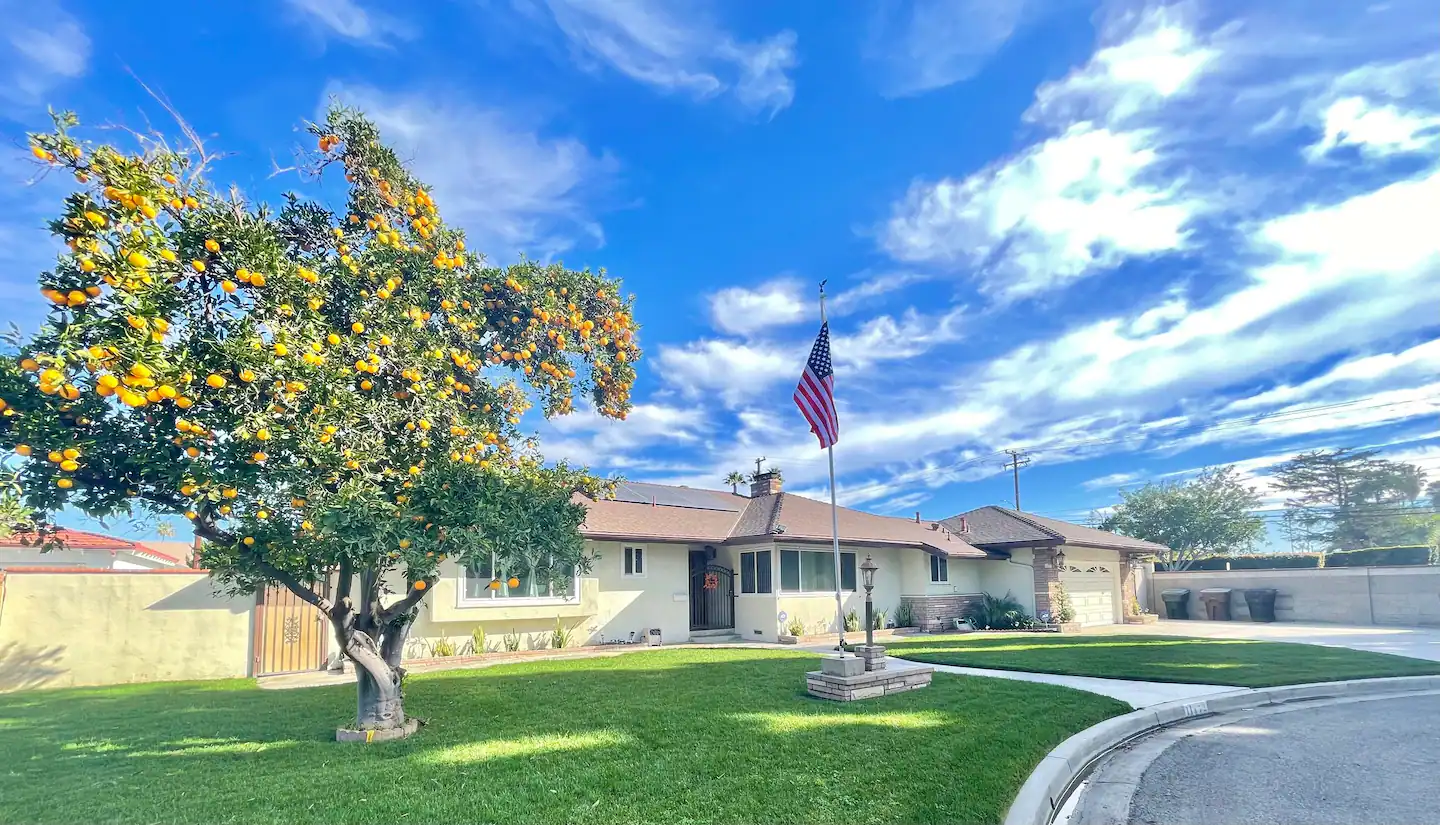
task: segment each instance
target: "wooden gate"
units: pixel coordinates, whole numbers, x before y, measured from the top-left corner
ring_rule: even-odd
[[[282,586],[272,586],[258,592],[253,634],[254,676],[262,676],[316,670],[326,667],[329,629],[323,613]],[[328,590],[328,584],[321,587]]]
[[[690,585],[690,630],[714,630],[734,627],[734,575],[732,570],[719,565],[707,565],[692,571]]]

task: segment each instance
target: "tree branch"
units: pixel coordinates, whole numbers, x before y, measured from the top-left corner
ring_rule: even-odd
[[[422,580],[426,583],[426,588],[422,589],[412,587],[404,597],[380,613],[377,623],[381,625],[388,624],[398,617],[407,613],[421,602],[429,592],[431,588],[438,579],[435,575]]]

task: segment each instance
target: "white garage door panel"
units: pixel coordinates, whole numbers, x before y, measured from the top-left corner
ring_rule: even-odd
[[[1083,625],[1113,624],[1115,600],[1113,570],[1103,565],[1083,565],[1073,566],[1067,564],[1060,578],[1065,587],[1075,611],[1077,621]]]

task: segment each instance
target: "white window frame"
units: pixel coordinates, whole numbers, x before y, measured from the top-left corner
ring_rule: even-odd
[[[578,600],[580,589],[580,578],[578,569],[571,582],[571,596],[553,595],[552,583],[552,595],[540,596],[502,596],[496,591],[488,589],[488,582],[495,579],[487,580],[486,595],[478,598],[468,597],[467,581],[472,577],[469,565],[459,565],[461,574],[457,597],[459,607],[501,608],[507,606],[550,605],[560,605],[573,604]],[[499,566],[497,556],[492,553],[491,560],[492,572]]]
[[[810,553],[827,556],[833,565],[833,550],[817,550],[798,547],[777,548],[778,557],[776,562],[778,566],[775,577],[772,581],[772,593],[782,595],[800,596],[822,594],[835,594],[835,590],[809,590],[803,589],[793,590],[785,588],[783,582],[783,554],[787,552]],[[855,551],[841,550],[841,556],[852,556],[855,568],[856,580],[854,588],[846,589],[843,585],[843,573],[840,580],[841,593],[858,593],[860,571],[859,570],[859,554]]]
[[[620,576],[625,579],[643,579],[648,577],[650,557],[647,544],[622,545]],[[626,572],[627,567],[633,572]],[[634,563],[638,558],[639,564]]]
[[[933,584],[948,584],[948,558],[936,555],[930,555],[930,582]],[[935,578],[938,574],[939,578]]]

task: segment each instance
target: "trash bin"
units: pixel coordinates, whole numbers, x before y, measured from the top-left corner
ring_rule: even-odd
[[[1167,619],[1188,619],[1188,601],[1190,590],[1182,588],[1162,590],[1161,595],[1165,605]]]
[[[1228,588],[1201,589],[1199,596],[1204,606],[1207,619],[1219,621],[1231,621],[1230,601],[1232,589]]]
[[[1251,620],[1257,622],[1272,622],[1276,621],[1275,612],[1275,603],[1278,593],[1277,589],[1269,588],[1258,588],[1243,590]]]

